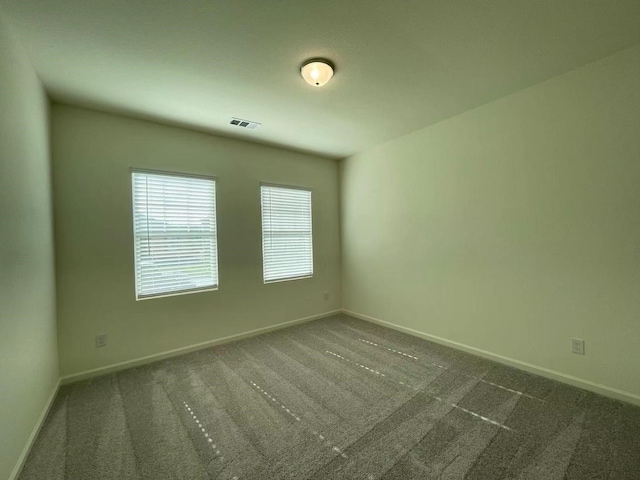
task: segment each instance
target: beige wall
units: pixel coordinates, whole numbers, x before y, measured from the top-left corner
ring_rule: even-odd
[[[48,129],[48,102],[40,82],[0,16],[0,479],[7,479],[18,463],[24,448],[57,385],[58,371],[55,307],[54,276]]]
[[[52,126],[60,357],[61,375],[69,375],[329,311],[340,308],[338,167],[335,161],[249,143],[62,105],[52,107]],[[135,301],[130,166],[216,176],[220,289],[216,291]],[[260,181],[311,187],[313,191],[314,277],[309,279],[263,285],[262,278],[260,194]],[[94,348],[94,336],[100,332],[108,333],[108,347]],[[331,294],[326,302],[324,292]]]
[[[640,126],[640,47],[636,47],[347,159],[341,166],[343,279],[344,307],[356,312],[584,380],[640,395]],[[570,354],[569,337],[585,338],[587,355]]]

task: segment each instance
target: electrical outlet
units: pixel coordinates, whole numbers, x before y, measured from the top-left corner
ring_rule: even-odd
[[[572,353],[583,355],[585,354],[585,343],[583,339],[577,338],[573,337],[575,338],[571,338],[571,349]]]
[[[330,296],[328,292],[325,292],[324,295],[324,300],[327,301],[329,300]]]
[[[105,333],[101,333],[95,336],[95,344],[96,348],[105,347],[107,344],[107,334]]]

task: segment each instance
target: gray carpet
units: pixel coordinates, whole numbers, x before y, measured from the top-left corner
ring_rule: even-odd
[[[640,479],[640,409],[369,323],[340,315],[63,387],[19,479],[45,479],[367,479]]]

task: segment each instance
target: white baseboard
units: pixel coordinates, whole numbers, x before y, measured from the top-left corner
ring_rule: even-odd
[[[342,313],[342,310],[336,310],[311,316],[284,322],[277,324],[248,331],[179,348],[110,365],[65,376],[61,378],[61,384],[67,384],[114,372],[141,365],[207,348],[212,346],[235,341],[299,324]]]
[[[556,371],[503,356],[467,345],[432,335],[410,328],[402,326],[366,315],[344,309],[342,313],[367,321],[381,325],[440,344],[460,350],[522,370],[603,395],[614,399],[623,401],[640,406],[640,396],[623,390],[593,382]]]
[[[12,473],[9,476],[8,480],[17,480],[22,470],[34,443],[52,406],[61,385],[61,382],[58,380],[51,393],[32,431],[22,452],[17,461]]]

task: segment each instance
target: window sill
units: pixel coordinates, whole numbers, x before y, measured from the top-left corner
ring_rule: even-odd
[[[218,291],[218,285],[209,287],[196,289],[186,290],[174,292],[161,293],[156,295],[152,295],[144,296],[140,297],[136,296],[136,301],[141,301],[169,297],[185,295],[199,293],[203,292]]]
[[[303,276],[291,277],[280,279],[266,281],[262,281],[265,285],[277,283],[287,282],[291,281],[307,279],[313,278],[313,275],[307,275]]]

